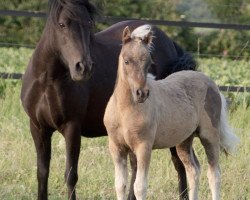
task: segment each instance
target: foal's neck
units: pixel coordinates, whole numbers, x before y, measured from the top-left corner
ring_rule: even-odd
[[[116,103],[117,106],[122,109],[126,108],[130,106],[134,106],[135,104],[134,100],[133,99],[132,92],[127,81],[128,80],[123,79],[122,76],[120,67],[118,65],[118,70],[116,83],[113,95],[115,95],[114,96]]]

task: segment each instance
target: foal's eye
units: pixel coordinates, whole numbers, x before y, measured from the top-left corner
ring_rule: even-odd
[[[130,63],[128,62],[130,61],[126,60],[123,62],[127,65]]]
[[[62,29],[66,28],[66,25],[63,23],[59,23],[59,27]]]

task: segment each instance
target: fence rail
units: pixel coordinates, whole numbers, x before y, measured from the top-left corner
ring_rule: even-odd
[[[235,24],[217,23],[199,22],[179,21],[161,20],[141,19],[151,24],[156,25],[170,26],[185,27],[193,27],[206,28],[223,29],[244,30],[250,30],[250,25],[248,24]],[[26,11],[6,10],[0,10],[0,15],[9,16],[27,17],[46,18],[46,13],[40,12],[30,11]],[[97,21],[103,23],[114,23],[122,21],[131,20],[137,20],[134,18],[118,17],[108,16],[104,16],[106,17],[101,17],[97,18]]]
[[[234,86],[219,86],[220,91],[229,92],[250,92],[250,87]],[[3,79],[8,79],[21,80],[23,75],[24,74],[18,73],[0,73],[0,78]]]

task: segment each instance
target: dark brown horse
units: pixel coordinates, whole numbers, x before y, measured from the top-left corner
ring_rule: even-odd
[[[115,83],[118,59],[121,47],[122,30],[126,26],[130,26],[131,30],[143,24],[143,21],[127,21],[116,24],[106,30],[94,35],[91,31],[94,24],[95,7],[86,0],[51,0],[49,13],[44,31],[29,63],[23,79],[21,95],[22,104],[30,119],[30,130],[36,147],[37,157],[38,199],[43,200],[48,198],[48,189],[47,189],[51,154],[51,136],[56,129],[64,136],[66,143],[66,165],[65,178],[68,189],[68,195],[69,199],[76,199],[75,188],[78,177],[77,171],[79,154],[81,141],[81,136],[93,138],[107,135],[103,122],[104,111],[108,100],[112,94]],[[185,69],[195,69],[195,63],[191,56],[187,54],[175,43],[171,40],[159,29],[155,27],[153,29],[155,36],[153,42],[155,50],[151,52],[155,63],[151,67],[150,72],[155,75],[158,80],[173,72]],[[186,177],[184,168],[176,153],[175,147],[171,149],[173,163],[178,173],[179,181],[179,190],[183,199],[186,194]],[[133,191],[131,188],[130,195],[130,199],[134,199]]]

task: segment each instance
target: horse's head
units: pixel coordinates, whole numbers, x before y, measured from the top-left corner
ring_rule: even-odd
[[[149,67],[151,66],[153,62],[151,58],[150,52],[152,45],[152,33],[150,25],[143,25],[136,29],[131,33],[128,27],[125,28],[123,32],[123,44],[119,59],[119,66],[121,77],[123,79],[127,82],[130,88],[135,102],[142,103],[148,98],[149,94],[149,89],[147,85],[147,75]]]
[[[49,37],[53,38],[50,43],[54,45],[62,61],[69,69],[72,80],[77,81],[84,80],[88,80],[92,74],[93,68],[93,63],[90,54],[91,31],[93,24],[93,17],[95,10],[94,6],[87,1],[89,0],[50,0],[50,10],[48,18],[48,21],[50,21],[49,32],[48,38]]]

